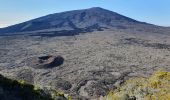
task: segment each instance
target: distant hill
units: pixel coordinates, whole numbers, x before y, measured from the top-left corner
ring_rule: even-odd
[[[137,21],[135,20],[119,14],[115,12],[111,11],[98,7],[94,7],[89,9],[77,10],[69,11],[58,13],[52,14],[35,19],[29,21],[14,25],[4,28],[0,29],[0,34],[9,33],[14,34],[24,32],[31,32],[31,34],[34,30],[34,34],[36,32],[52,32],[59,35],[73,35],[77,34],[81,32],[88,32],[96,30],[100,30],[99,31],[106,29],[133,29],[141,31],[142,30],[154,30],[158,28],[158,26],[153,25],[142,22]],[[68,32],[69,29],[69,34]]]

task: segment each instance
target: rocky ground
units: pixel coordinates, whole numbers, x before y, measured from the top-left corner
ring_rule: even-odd
[[[101,96],[105,96],[110,90],[114,89],[126,80],[132,77],[141,76],[145,77],[157,70],[163,70],[170,71],[170,36],[165,34],[158,33],[154,33],[150,34],[149,32],[142,33],[138,32],[139,33],[131,32],[131,33],[120,31],[114,31],[109,30],[105,31],[98,31],[90,33],[82,34],[75,36],[48,37],[32,36],[0,36],[0,74],[7,76],[7,77],[19,80],[24,80],[29,83],[37,85],[41,87],[49,87],[65,93],[70,95],[76,100],[79,98],[92,99],[97,98]],[[56,61],[61,63],[52,63]]]

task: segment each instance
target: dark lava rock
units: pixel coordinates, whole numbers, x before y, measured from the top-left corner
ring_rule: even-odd
[[[35,68],[52,68],[62,65],[64,62],[64,58],[60,56],[45,55],[45,56],[36,57],[30,58],[25,62],[27,62],[27,66],[29,66]]]
[[[72,85],[70,82],[62,79],[58,79],[54,81],[53,80],[53,85],[58,89],[59,88],[63,90],[67,90],[71,89]]]

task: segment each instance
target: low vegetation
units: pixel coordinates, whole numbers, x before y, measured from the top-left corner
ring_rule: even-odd
[[[41,89],[36,86],[28,84],[26,84],[23,80],[19,80],[19,81],[9,79],[4,77],[5,76],[0,75],[0,96],[1,100],[71,100],[71,98],[70,97],[66,98],[64,95],[64,94],[56,92],[57,91],[51,91],[53,90],[46,91]]]
[[[151,76],[147,78],[142,78],[144,77],[138,78],[134,78],[126,81],[123,86],[120,87],[113,91],[109,92],[107,96],[100,99],[105,100],[170,100],[170,72],[158,71]]]

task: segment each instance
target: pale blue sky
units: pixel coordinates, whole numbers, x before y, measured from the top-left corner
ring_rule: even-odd
[[[88,8],[95,7],[100,7],[114,11],[121,14],[132,18],[137,20],[163,26],[170,26],[170,0],[0,0],[0,27],[4,27],[22,22],[35,18],[49,14],[65,11]]]

